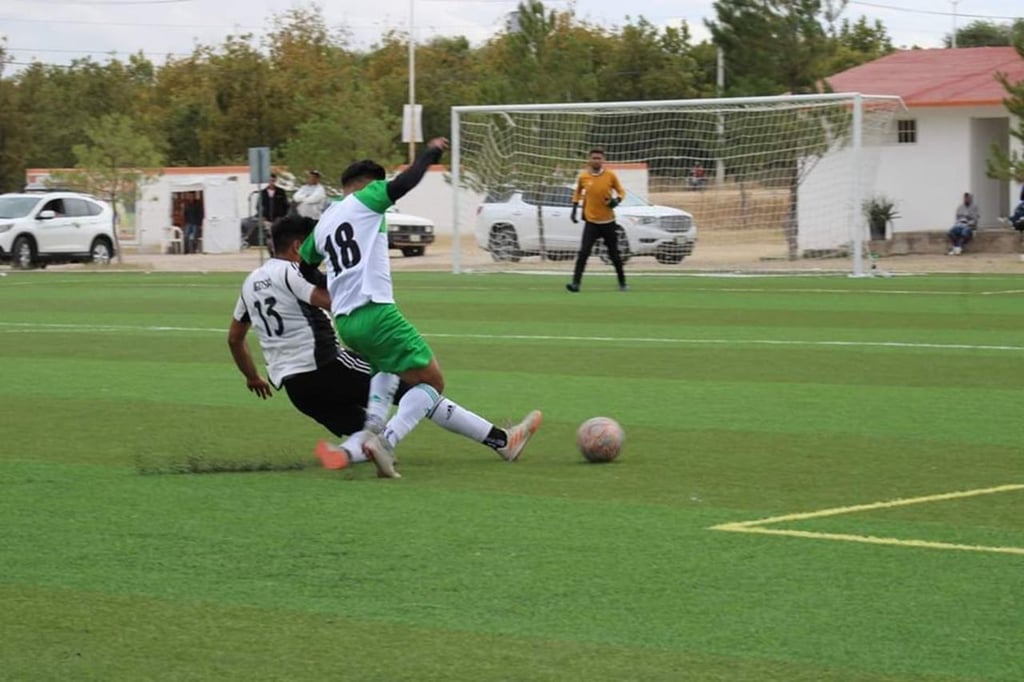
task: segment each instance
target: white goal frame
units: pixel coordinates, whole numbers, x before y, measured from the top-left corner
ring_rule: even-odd
[[[867,246],[868,233],[866,220],[859,209],[871,187],[865,187],[865,170],[870,164],[865,164],[864,116],[866,105],[889,105],[894,113],[905,108],[900,97],[847,92],[823,94],[784,96],[609,102],[452,106],[451,111],[451,162],[450,177],[452,188],[452,271],[457,274],[463,271],[460,254],[461,236],[472,234],[472,227],[467,231],[461,223],[463,194],[462,155],[462,119],[469,114],[497,114],[558,112],[570,113],[575,112],[612,113],[628,110],[638,111],[671,108],[702,110],[706,113],[714,113],[713,107],[719,106],[723,108],[815,104],[848,102],[851,114],[849,146],[845,148],[850,155],[850,163],[854,168],[847,192],[847,205],[854,208],[849,216],[849,243],[852,262],[850,267],[852,276],[871,276],[871,271],[865,272],[864,254]],[[582,168],[584,150],[580,150],[580,165]],[[709,177],[715,170],[709,169]]]

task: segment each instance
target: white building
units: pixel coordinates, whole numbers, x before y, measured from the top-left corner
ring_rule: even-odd
[[[908,109],[899,113],[891,134],[878,153],[874,188],[865,188],[865,198],[880,194],[895,199],[900,217],[894,221],[893,232],[944,231],[950,228],[964,192],[972,192],[980,210],[980,229],[1001,227],[998,218],[1010,214],[1020,197],[1021,183],[988,178],[985,167],[993,145],[1005,151],[1024,152],[1020,141],[1009,134],[1020,124],[1002,102],[1008,95],[995,76],[1003,72],[1011,82],[1024,81],[1024,60],[1011,46],[901,51],[837,74],[828,80],[834,92],[856,92],[900,96]]]

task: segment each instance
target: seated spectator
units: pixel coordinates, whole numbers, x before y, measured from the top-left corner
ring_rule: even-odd
[[[971,193],[965,192],[963,198],[963,203],[957,208],[954,226],[949,230],[948,236],[952,245],[947,255],[961,255],[964,247],[970,240],[978,224],[979,216],[979,211]]]
[[[1024,232],[1024,185],[1022,185],[1020,197],[1020,200],[1013,213],[1008,217],[999,217],[1000,222],[1004,223],[1017,230]]]
[[[697,162],[692,169],[689,179],[689,185],[692,190],[702,190],[706,182],[706,172],[701,162]]]

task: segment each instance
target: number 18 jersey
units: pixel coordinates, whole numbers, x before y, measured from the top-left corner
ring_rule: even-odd
[[[368,303],[394,303],[388,251],[388,237],[384,213],[391,204],[385,180],[377,180],[329,207],[320,218],[315,229],[300,247],[300,255],[307,262],[317,266],[325,260],[333,316],[346,315]]]
[[[283,381],[290,376],[312,371],[332,361],[340,351],[334,328],[325,311],[309,303],[314,287],[302,277],[296,263],[273,257],[246,277],[232,317],[237,321],[251,324],[258,337],[271,383],[279,390]]]

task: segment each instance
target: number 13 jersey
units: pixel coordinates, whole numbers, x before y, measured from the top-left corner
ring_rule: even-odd
[[[333,316],[346,315],[370,302],[387,304],[394,302],[388,251],[388,237],[384,213],[391,204],[385,180],[374,180],[358,191],[331,205],[321,217],[315,229],[300,247],[300,254],[307,263],[318,265],[325,260]]]
[[[259,338],[270,381],[278,390],[286,377],[312,371],[332,361],[340,351],[334,328],[325,311],[311,304],[310,300],[314,287],[299,274],[297,264],[278,258],[272,258],[248,275],[243,284],[233,315],[236,321],[251,324]]]

